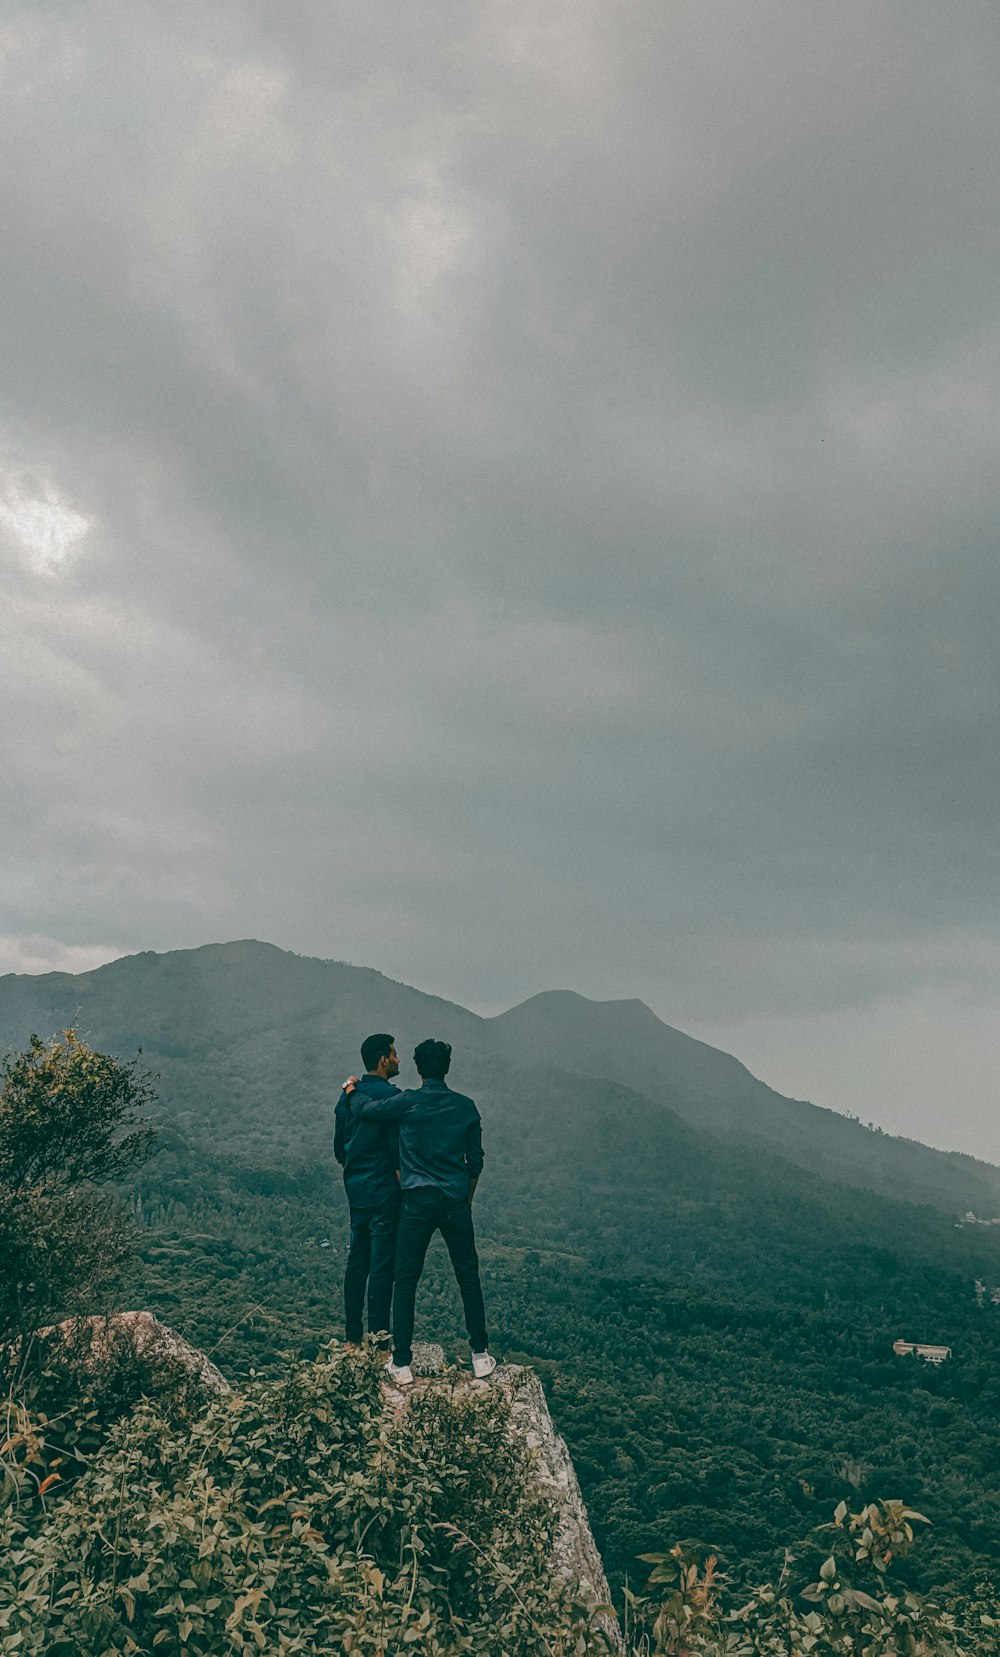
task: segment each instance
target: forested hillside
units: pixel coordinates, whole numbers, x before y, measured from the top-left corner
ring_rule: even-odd
[[[690,1537],[719,1548],[737,1575],[779,1568],[785,1547],[827,1519],[835,1502],[901,1495],[935,1521],[914,1567],[924,1587],[968,1586],[995,1572],[1000,1522],[1000,1312],[974,1284],[1000,1285],[1000,1237],[988,1227],[957,1227],[953,1211],[894,1200],[811,1173],[767,1149],[702,1132],[650,1095],[656,1065],[626,1066],[631,1084],[571,1074],[582,1048],[557,1043],[548,1063],[521,1033],[529,1066],[514,1066],[488,1021],[357,968],[297,959],[256,944],[134,959],[77,978],[7,979],[0,986],[3,1044],[22,1045],[31,1031],[76,1022],[96,1045],[127,1055],[140,1046],[158,1077],[165,1126],[158,1151],[127,1193],[144,1228],[143,1258],[130,1298],[158,1312],[231,1372],[280,1369],[282,1350],[312,1348],[342,1330],[339,1293],[348,1215],[330,1149],[332,1100],[362,1032],[387,1026],[405,1055],[416,1038],[432,1033],[456,1043],[454,1084],[474,1094],[483,1110],[487,1163],[476,1207],[494,1348],[537,1367],[576,1462],[597,1537],[615,1583],[645,1575],[634,1556]],[[421,1333],[463,1354],[458,1304],[445,1257],[435,1244],[418,1305]],[[892,1354],[897,1336],[951,1345],[954,1357],[939,1369]],[[931,1165],[988,1185],[996,1170],[927,1152]],[[884,1141],[849,1123],[870,1147]],[[737,1061],[711,1056],[720,1073]]]
[[[260,942],[246,941],[158,955],[148,951],[85,974],[0,977],[0,1048],[21,1047],[33,1030],[45,1035],[71,1024],[99,1047],[127,1053],[141,1046],[151,1067],[159,1071],[163,1113],[193,1140],[280,1162],[324,1147],[331,1090],[358,1061],[359,1034],[383,1026],[396,1034],[404,1057],[428,1033],[452,1042],[466,1083],[488,1110],[514,1108],[539,1066],[563,1078],[545,1085],[569,1099],[568,1074],[612,1079],[699,1128],[768,1150],[821,1176],[938,1207],[954,1218],[970,1209],[984,1218],[1000,1213],[1000,1168],[962,1155],[945,1153],[868,1129],[850,1118],[775,1094],[736,1060],[665,1025],[639,1001],[593,1003],[566,991],[548,992],[492,1020],[349,963],[301,958]]]
[[[571,992],[555,991],[541,994],[489,1022],[496,1051],[512,1062],[553,1064],[581,1075],[624,1079],[650,1099],[662,1103],[695,1125],[732,1139],[760,1145],[823,1176],[962,1213],[969,1207],[982,1216],[1000,1215],[1000,1169],[960,1153],[944,1153],[913,1141],[870,1129],[853,1118],[780,1095],[752,1076],[738,1060],[663,1024],[641,1001],[593,1002]]]

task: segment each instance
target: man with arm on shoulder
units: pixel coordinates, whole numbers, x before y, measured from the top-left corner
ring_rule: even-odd
[[[392,1035],[374,1034],[362,1042],[361,1053],[366,1073],[341,1094],[335,1108],[335,1157],[342,1167],[350,1211],[350,1243],[344,1278],[345,1335],[348,1345],[359,1345],[363,1339],[365,1299],[367,1289],[369,1333],[382,1334],[389,1331],[400,1198],[396,1129],[389,1123],[363,1120],[351,1100],[394,1101],[402,1096],[390,1080],[400,1069]],[[388,1351],[387,1339],[380,1345]]]
[[[489,1351],[471,1204],[483,1165],[480,1116],[473,1100],[450,1089],[445,1081],[453,1051],[448,1043],[428,1039],[417,1046],[413,1060],[422,1079],[422,1087],[401,1093],[394,1099],[368,1100],[355,1094],[351,1105],[362,1121],[398,1122],[402,1204],[397,1241],[396,1274],[393,1308],[393,1355],[387,1369],[390,1378],[403,1386],[413,1380],[411,1371],[415,1297],[429,1242],[437,1229],[443,1234],[461,1294],[475,1377],[483,1379],[497,1366]]]

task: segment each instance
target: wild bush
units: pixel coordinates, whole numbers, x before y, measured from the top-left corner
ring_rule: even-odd
[[[152,1135],[141,1116],[154,1097],[150,1080],[136,1066],[93,1051],[71,1031],[47,1043],[32,1035],[28,1050],[5,1058],[0,1089],[0,1343],[10,1344],[40,1325],[79,1311],[97,1312],[130,1256],[131,1231],[126,1215],[98,1186],[117,1178],[147,1154]]]
[[[10,1503],[0,1515],[0,1651],[49,1657],[92,1657],[114,1652],[182,1657],[265,1652],[276,1657],[337,1652],[367,1657],[412,1651],[434,1657],[463,1653],[563,1657],[607,1651],[587,1604],[549,1576],[547,1565],[555,1514],[533,1478],[524,1442],[508,1434],[508,1404],[499,1389],[482,1394],[441,1381],[413,1398],[398,1420],[385,1411],[377,1356],[350,1357],[335,1349],[308,1363],[291,1364],[280,1381],[253,1381],[239,1393],[214,1398],[191,1415],[148,1402],[114,1426],[86,1472],[67,1490],[57,1485]]]
[[[914,1527],[929,1521],[897,1500],[869,1503],[854,1514],[841,1501],[830,1524],[821,1528],[797,1550],[790,1550],[779,1582],[733,1596],[714,1556],[676,1546],[666,1555],[642,1555],[653,1568],[645,1597],[630,1602],[642,1634],[637,1649],[645,1657],[991,1657],[1000,1651],[995,1605],[983,1602],[945,1610],[896,1581],[896,1571],[915,1543]],[[803,1580],[801,1562],[815,1555],[820,1543],[822,1562],[813,1580]]]
[[[144,1401],[161,1399],[176,1421],[204,1404],[205,1388],[165,1341],[152,1338],[127,1321],[78,1319],[32,1335],[24,1359],[15,1350],[0,1358],[0,1372],[7,1394],[0,1397],[0,1508],[13,1503],[27,1506],[58,1484],[63,1489],[87,1470],[113,1427]]]

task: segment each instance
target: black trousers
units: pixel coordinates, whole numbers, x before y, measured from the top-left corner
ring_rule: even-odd
[[[352,1206],[350,1211],[351,1231],[344,1280],[345,1328],[346,1340],[356,1343],[362,1341],[366,1289],[368,1301],[368,1330],[373,1333],[389,1331],[394,1275],[397,1230],[401,1200],[398,1191],[380,1205],[364,1208]]]
[[[460,1290],[470,1344],[474,1353],[487,1350],[487,1331],[470,1201],[454,1201],[438,1188],[429,1186],[404,1190],[397,1239],[393,1309],[393,1358],[397,1367],[411,1364],[415,1295],[430,1240],[438,1229],[445,1240]]]

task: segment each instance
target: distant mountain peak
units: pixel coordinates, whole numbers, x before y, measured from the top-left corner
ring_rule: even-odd
[[[586,997],[582,993],[569,989],[553,989],[538,992],[508,1011],[512,1012],[540,1004],[573,1006],[591,1008],[637,1009],[659,1022],[655,1013],[639,998],[627,998],[598,999]],[[507,1014],[496,1015],[502,1018]]]
[[[613,1075],[622,1078],[624,1064],[667,1066],[703,1088],[730,1087],[736,1074],[753,1088],[765,1088],[735,1057],[690,1036],[661,1020],[641,999],[593,1000],[571,990],[542,991],[489,1021],[502,1040],[510,1058],[515,1059],[518,1045],[537,1061],[546,1045],[554,1054],[563,1048],[562,1057],[548,1060],[565,1068],[594,1075]]]

